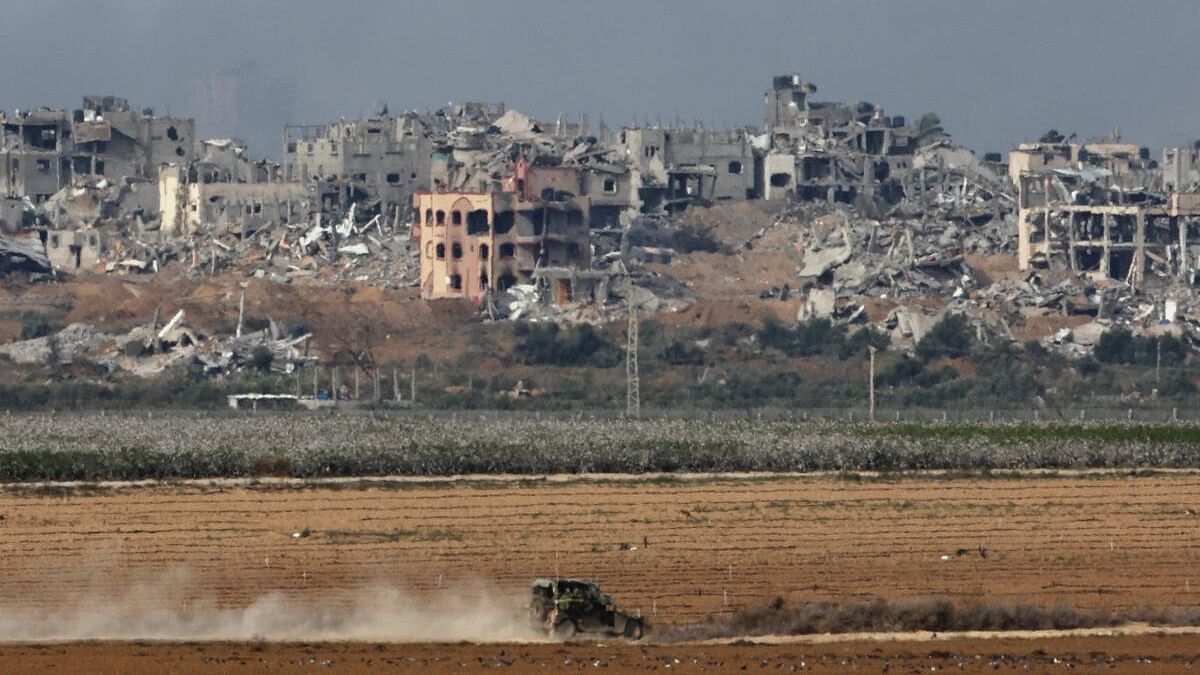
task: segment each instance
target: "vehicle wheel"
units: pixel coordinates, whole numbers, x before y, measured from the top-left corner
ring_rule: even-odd
[[[566,619],[558,623],[554,628],[554,634],[558,639],[565,640],[569,640],[576,636],[578,632],[578,627],[572,619]]]
[[[627,619],[624,627],[623,636],[633,640],[638,640],[643,637],[644,629],[643,623],[640,619],[631,617]]]

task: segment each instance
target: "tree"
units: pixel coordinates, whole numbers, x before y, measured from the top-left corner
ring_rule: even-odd
[[[948,313],[935,323],[916,345],[916,354],[925,363],[938,358],[962,358],[969,354],[975,342],[974,330],[968,318],[962,314]]]
[[[922,136],[934,134],[943,132],[940,117],[936,114],[932,112],[927,112],[920,117],[918,124],[918,131]]]
[[[1129,364],[1135,361],[1135,346],[1132,334],[1126,327],[1118,326],[1103,332],[1094,349],[1093,353],[1096,359],[1103,363]]]
[[[512,328],[517,339],[515,354],[524,364],[563,366],[584,366],[605,368],[615,366],[623,358],[623,351],[597,333],[592,325],[586,324],[561,329],[556,323],[525,324],[518,323]]]
[[[1028,364],[1022,361],[1020,351],[1010,342],[1003,341],[978,350],[972,357],[976,367],[976,381],[975,392],[980,395],[1001,400],[1024,400],[1042,392],[1043,388]]]
[[[265,346],[260,345],[254,349],[250,361],[251,366],[257,371],[265,373],[270,371],[274,358],[274,356],[270,349]]]
[[[817,318],[789,327],[769,316],[758,333],[759,342],[766,348],[774,348],[791,357],[811,356],[824,353],[836,353],[841,347],[845,339],[845,326],[833,326],[829,319]]]
[[[873,347],[878,350],[886,350],[890,345],[890,335],[883,331],[874,329],[870,326],[865,326],[852,334],[845,340],[840,349],[838,355],[840,359],[844,360],[854,356],[866,353],[869,347]]]

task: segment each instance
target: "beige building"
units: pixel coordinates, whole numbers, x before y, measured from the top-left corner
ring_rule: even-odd
[[[94,271],[111,249],[106,232],[93,229],[82,229],[73,231],[62,231],[50,230],[45,233],[45,244],[47,256],[55,270],[66,271],[85,270]]]
[[[159,198],[161,218],[161,231],[168,235],[181,235],[190,233],[202,228],[235,228],[244,233],[261,227],[308,219],[316,205],[312,192],[305,184],[294,182],[268,182],[260,183],[208,182],[191,169],[176,164],[162,167],[159,178]]]
[[[491,290],[503,291],[517,284],[533,283],[539,271],[554,269],[586,270],[590,267],[589,204],[588,198],[554,194],[555,186],[564,187],[570,180],[560,171],[541,175],[540,169],[525,167],[509,184],[515,192],[419,192],[413,195],[413,207],[418,215],[412,235],[419,248],[422,296],[427,299],[462,298],[476,302],[483,300]],[[563,275],[564,279],[556,282],[555,298],[568,302],[572,296],[571,275]],[[536,198],[526,198],[538,189]]]
[[[1059,169],[1076,169],[1093,168],[1107,170],[1117,181],[1133,181],[1144,184],[1155,174],[1146,150],[1135,144],[1114,142],[1080,143],[1023,143],[1009,153],[1009,176],[1014,185],[1018,185],[1021,174]]]
[[[1177,277],[1189,284],[1194,283],[1200,251],[1200,193],[1172,193],[1164,200],[1132,201],[1122,189],[1089,184],[1085,177],[1044,172],[1022,173],[1019,179],[1018,238],[1018,263],[1020,269],[1059,264],[1075,272],[1094,273],[1101,278],[1115,278],[1139,287],[1151,272],[1161,277]],[[1071,196],[1084,193],[1091,195],[1086,204]]]

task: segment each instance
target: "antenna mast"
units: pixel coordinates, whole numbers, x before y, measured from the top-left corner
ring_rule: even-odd
[[[626,356],[627,384],[627,404],[626,417],[640,419],[640,384],[638,360],[639,325],[636,307],[631,303],[629,307]]]

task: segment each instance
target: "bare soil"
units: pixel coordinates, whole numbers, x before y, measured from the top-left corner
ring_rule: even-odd
[[[789,602],[944,596],[958,602],[1013,602],[1095,608],[1194,607],[1200,604],[1194,571],[1200,551],[1200,475],[1169,474],[1140,477],[1083,475],[1070,478],[841,480],[829,476],[755,480],[737,478],[688,481],[475,481],[307,487],[203,484],[83,489],[10,489],[0,493],[0,609],[36,616],[68,615],[84,603],[93,611],[134,594],[179,616],[189,616],[189,602],[237,610],[271,595],[284,613],[309,606],[333,617],[363,598],[347,589],[399,588],[419,607],[471,607],[478,597],[519,599],[532,578],[559,574],[596,579],[628,610],[643,613],[651,624],[695,621],[784,598]],[[604,665],[614,672],[662,669],[717,672],[745,667],[800,668],[827,673],[936,665],[976,672],[1001,669],[1105,668],[1107,672],[1182,672],[1195,664],[1200,648],[1196,635],[1059,636],[1052,638],[885,639],[773,644],[653,644],[587,643],[580,645],[492,643],[487,636],[444,645],[398,635],[387,642],[263,642],[249,626],[241,642],[85,642],[0,645],[0,661],[22,672],[285,672],[318,666],[354,673],[377,667],[444,672],[511,666],[514,672],[576,670]]]
[[[219,643],[89,643],[0,645],[0,661],[25,673],[72,672],[102,674],[149,673],[206,674],[339,672],[344,673],[407,672],[435,673],[490,672],[661,672],[710,673],[754,671],[827,673],[952,671],[968,673],[1017,672],[1191,673],[1200,663],[1200,649],[1194,636],[1140,636],[1037,639],[955,640],[924,642],[855,642],[814,644],[637,645],[617,643],[508,645],[486,644],[275,643],[267,642]]]
[[[379,584],[396,585],[417,596],[435,597],[465,582],[481,581],[508,592],[521,592],[532,578],[558,574],[596,579],[629,609],[642,611],[653,622],[690,621],[783,598],[789,602],[942,596],[956,601],[1023,602],[1105,608],[1200,606],[1200,578],[1193,578],[1200,551],[1200,476],[1158,476],[852,482],[830,477],[768,481],[505,483],[473,482],[386,487],[330,486],[319,488],[165,486],[112,491],[0,494],[0,598],[7,604],[58,607],[103,586],[122,587],[185,567],[195,591],[223,605],[239,606],[269,591],[298,600],[318,598],[330,591]]]

